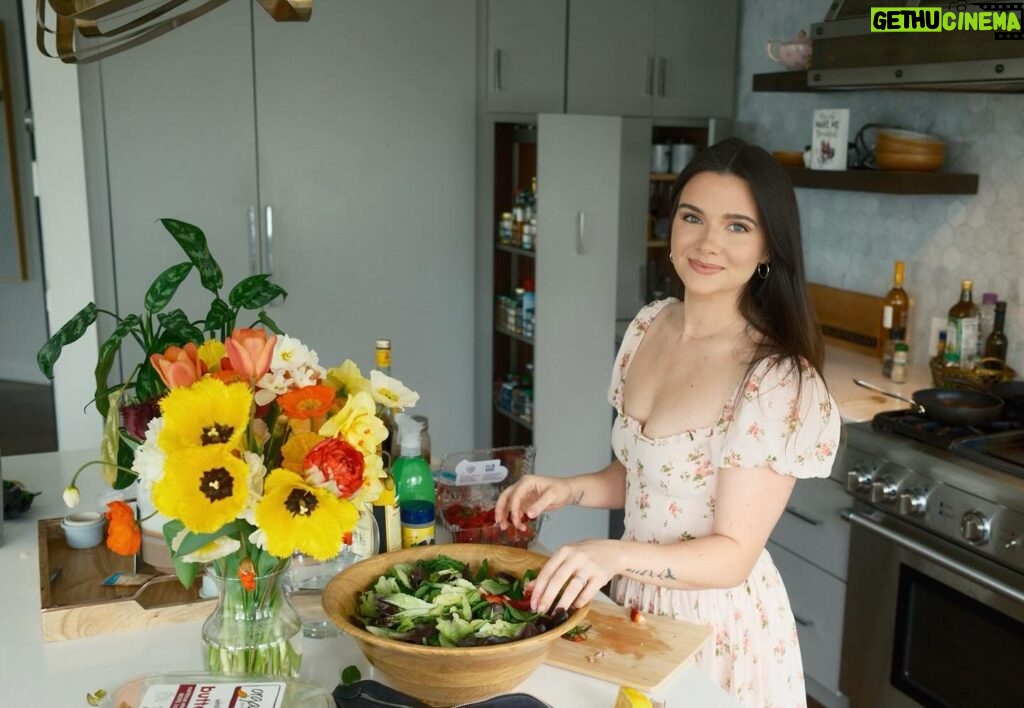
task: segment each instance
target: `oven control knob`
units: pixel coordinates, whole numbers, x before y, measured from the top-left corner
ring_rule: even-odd
[[[961,520],[961,533],[965,540],[971,543],[978,545],[986,543],[989,539],[991,535],[990,520],[981,512],[976,510],[972,510],[965,513]]]
[[[852,493],[857,492],[866,492],[871,489],[872,481],[872,475],[861,468],[855,468],[847,472],[847,478],[846,485],[847,491]]]
[[[891,502],[897,500],[897,485],[895,481],[888,477],[883,477],[872,483],[870,489],[870,499],[872,503]]]
[[[912,489],[907,491],[900,493],[898,498],[899,502],[899,510],[900,514],[910,516],[919,516],[924,514],[926,509],[926,495],[924,491],[919,489]]]

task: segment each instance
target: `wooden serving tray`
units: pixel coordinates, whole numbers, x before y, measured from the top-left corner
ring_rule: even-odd
[[[203,619],[212,613],[216,601],[199,599],[199,580],[189,589],[184,589],[175,575],[161,574],[137,558],[121,556],[107,549],[104,543],[89,549],[72,549],[67,544],[58,518],[38,520],[40,588],[43,634],[45,641],[58,641],[181,622]],[[153,574],[157,575],[142,586],[103,586],[101,582],[115,572]]]

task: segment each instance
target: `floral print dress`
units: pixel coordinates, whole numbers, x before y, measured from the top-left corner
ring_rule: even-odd
[[[829,475],[839,441],[840,425],[838,409],[812,366],[802,365],[803,381],[798,393],[797,373],[785,362],[773,367],[768,359],[758,364],[744,386],[725,405],[716,424],[653,440],[644,435],[641,423],[623,412],[623,386],[632,357],[655,317],[674,299],[650,303],[632,320],[617,356],[608,398],[618,414],[611,436],[615,455],[627,469],[624,540],[652,544],[676,543],[710,535],[714,521],[718,469],[722,467],[769,467],[778,473],[803,478]],[[794,617],[780,576],[768,552],[764,549],[746,581],[734,588],[685,591],[665,588],[618,576],[613,583],[612,596],[618,603],[637,607],[648,613],[668,616],[714,627],[714,636],[693,660],[742,704],[759,708],[806,706],[803,670]]]

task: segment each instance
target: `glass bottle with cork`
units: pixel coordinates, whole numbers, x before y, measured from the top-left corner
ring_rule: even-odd
[[[893,286],[884,298],[882,314],[883,340],[882,371],[884,376],[891,377],[896,342],[905,341],[908,322],[910,301],[907,293],[903,287],[905,268],[904,261],[895,261],[893,275]]]
[[[384,489],[381,495],[374,504],[373,511],[379,530],[379,552],[383,553],[401,548],[401,529],[396,484],[391,470],[395,452],[398,448],[396,443],[397,429],[394,413],[385,407],[381,412],[381,418],[388,430],[388,436],[382,444],[382,456],[387,475],[383,481]],[[375,343],[375,359],[376,369],[386,375],[391,376],[392,350],[391,339],[378,339]]]
[[[973,303],[973,281],[964,279],[961,284],[960,300],[948,312],[949,332],[946,345],[946,364],[969,370],[973,369],[979,354],[980,309]]]

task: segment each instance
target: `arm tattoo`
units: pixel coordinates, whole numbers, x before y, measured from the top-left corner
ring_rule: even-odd
[[[672,572],[670,567],[666,567],[663,571],[657,573],[650,569],[625,568],[626,572],[637,577],[649,577],[664,580],[675,580],[677,579]]]
[[[572,502],[573,505],[579,505],[583,499],[584,493],[581,489],[576,495],[573,499]]]

